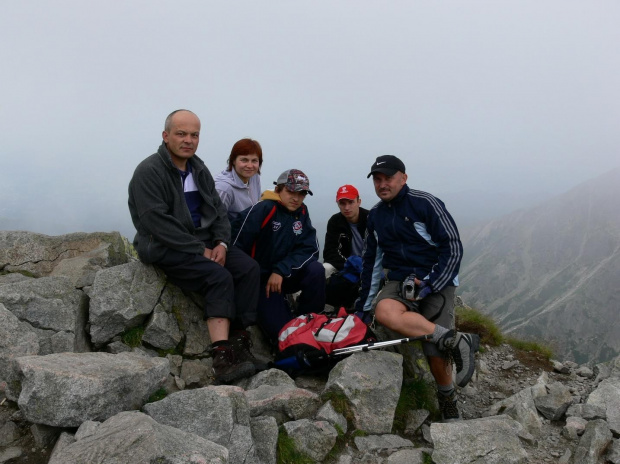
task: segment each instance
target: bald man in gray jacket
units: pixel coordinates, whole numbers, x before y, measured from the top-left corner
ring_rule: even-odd
[[[178,110],[168,115],[162,135],[163,141],[157,152],[138,164],[129,185],[129,209],[137,233],[134,240],[134,245],[142,262],[156,265],[166,273],[168,280],[184,290],[203,294],[205,298],[204,316],[212,343],[211,350],[215,378],[218,383],[227,383],[254,374],[256,361],[250,351],[250,338],[246,328],[255,324],[259,284],[259,269],[257,263],[236,247],[230,246],[230,226],[226,211],[215,188],[211,174],[201,159],[195,155],[199,142],[200,122],[195,114],[187,110]]]

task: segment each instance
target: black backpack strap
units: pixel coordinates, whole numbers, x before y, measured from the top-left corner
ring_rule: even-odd
[[[327,318],[325,322],[321,324],[321,325],[317,330],[315,333],[315,338],[317,338],[322,329],[328,324],[332,321],[332,318]]]

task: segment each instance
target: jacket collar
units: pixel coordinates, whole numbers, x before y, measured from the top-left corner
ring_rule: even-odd
[[[248,179],[248,184],[244,183],[237,173],[233,167],[229,172],[233,180],[234,181],[230,184],[234,186],[234,187],[244,189],[249,188],[250,184],[250,179]]]
[[[286,214],[293,216],[298,216],[307,214],[306,213],[306,207],[305,203],[302,203],[300,207],[294,211],[290,211],[286,206],[284,206],[280,200],[276,200],[279,209]]]
[[[401,202],[403,200],[410,190],[410,189],[406,183],[401,189],[401,190],[393,199],[389,201],[384,203],[388,204],[392,204]]]

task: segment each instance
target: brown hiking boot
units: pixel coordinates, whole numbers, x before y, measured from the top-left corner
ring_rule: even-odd
[[[212,349],[213,362],[212,367],[215,379],[214,384],[226,384],[252,375],[256,372],[252,363],[248,361],[241,361],[236,353],[233,345],[223,345]]]
[[[251,362],[257,372],[258,372],[268,369],[268,364],[257,359],[250,350],[252,346],[251,334],[245,330],[239,330],[231,334],[229,339],[234,348],[237,355],[240,361],[246,361]]]

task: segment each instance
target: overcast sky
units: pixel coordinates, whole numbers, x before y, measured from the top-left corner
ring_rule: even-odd
[[[281,171],[295,167],[307,173],[315,195],[306,201],[320,235],[329,216],[337,211],[334,192],[343,183],[358,185],[367,208],[377,201],[366,173],[377,155],[394,153],[406,163],[410,186],[442,196],[476,188],[494,194],[556,194],[620,165],[620,2],[610,1],[336,1],[125,1],[3,1],[0,17],[0,125],[2,132],[0,179],[0,218],[6,223],[48,234],[117,230],[131,238],[134,232],[127,209],[127,186],[136,165],[159,147],[165,115],[178,108],[192,109],[203,121],[198,153],[214,174],[222,170],[234,141],[244,137],[257,138],[264,150],[262,186],[268,189]]]

